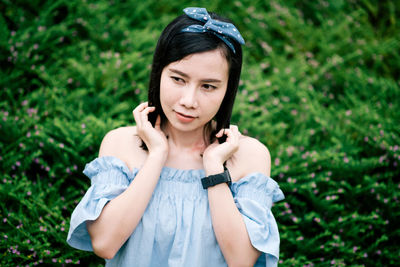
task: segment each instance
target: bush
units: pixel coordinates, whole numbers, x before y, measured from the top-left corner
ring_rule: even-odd
[[[225,1],[201,1],[200,5],[227,15],[235,22],[245,38],[243,74],[232,120],[244,134],[256,137],[269,147],[272,157],[272,175],[279,183],[286,196],[285,200],[276,204],[273,209],[281,234],[280,262],[284,266],[390,266],[398,262],[399,217],[400,109],[400,57],[399,4],[394,1],[256,1],[242,0],[227,6]],[[149,71],[156,40],[164,26],[187,6],[191,5],[189,1],[58,1],[3,1],[0,5],[0,162],[2,177],[0,184],[0,266],[22,266],[66,264],[102,265],[103,261],[92,254],[72,249],[65,243],[71,212],[89,186],[89,180],[82,173],[85,164],[95,158],[101,141],[106,132],[119,126],[134,124],[130,113],[138,103],[146,100]]]

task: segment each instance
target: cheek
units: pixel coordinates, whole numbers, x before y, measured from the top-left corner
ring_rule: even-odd
[[[165,81],[165,77],[162,76],[160,82],[160,99],[161,103],[164,102],[166,96],[168,96],[168,84],[166,80]]]
[[[215,116],[219,109],[221,105],[225,95],[225,92],[224,92],[216,96],[210,100],[209,98],[208,100],[208,104],[212,107],[210,108],[209,109],[211,115],[212,113],[212,116]]]
[[[166,105],[170,105],[174,102],[176,97],[176,93],[174,93],[174,88],[169,82],[165,80],[161,80],[160,87],[160,101],[163,109],[165,110],[166,106]]]

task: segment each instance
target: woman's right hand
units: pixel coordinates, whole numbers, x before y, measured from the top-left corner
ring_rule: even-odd
[[[148,102],[144,102],[137,106],[133,111],[133,115],[136,122],[137,135],[141,138],[146,145],[150,154],[158,154],[162,155],[166,158],[168,154],[168,142],[166,137],[160,127],[161,121],[160,115],[158,116],[154,128],[148,119],[148,113],[155,111],[155,107],[149,107]]]

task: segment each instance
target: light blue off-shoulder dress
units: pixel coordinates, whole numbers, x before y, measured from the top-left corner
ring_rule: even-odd
[[[207,191],[202,188],[201,180],[205,175],[204,170],[184,170],[164,167],[157,185],[143,217],[130,237],[120,249],[113,259],[106,261],[106,266],[137,266],[144,267],[169,266],[214,267],[227,265],[218,244],[213,230],[208,202]],[[260,173],[253,173],[244,177],[230,186],[237,207],[243,217],[252,245],[262,253],[255,266],[277,266],[280,240],[277,224],[271,210],[272,203],[283,199],[284,195],[274,180]],[[83,198],[72,213],[67,241],[72,247],[83,250],[92,251],[91,241],[86,226],[86,221],[98,218],[104,206],[111,200],[123,192],[135,177],[139,170],[130,171],[123,161],[115,157],[107,156],[98,158],[87,164],[83,172],[91,179],[91,185]]]

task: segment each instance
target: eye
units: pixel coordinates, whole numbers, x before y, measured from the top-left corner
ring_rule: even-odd
[[[203,87],[204,89],[209,90],[213,90],[217,88],[218,87],[208,84],[204,84]]]
[[[173,81],[180,83],[185,81],[182,79],[182,78],[174,76],[171,76],[171,79],[175,80]]]

